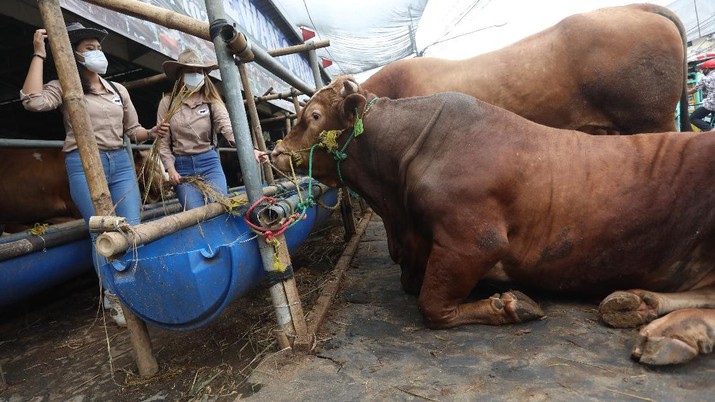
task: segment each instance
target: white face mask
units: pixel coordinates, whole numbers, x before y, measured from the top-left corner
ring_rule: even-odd
[[[95,72],[99,74],[105,74],[107,69],[108,63],[106,57],[102,51],[98,50],[93,50],[82,53],[77,53],[84,57],[84,62],[78,62],[85,66],[89,70]]]
[[[202,86],[204,82],[204,74],[201,72],[196,72],[194,73],[184,73],[183,78],[184,82],[189,90],[193,90],[198,88]]]

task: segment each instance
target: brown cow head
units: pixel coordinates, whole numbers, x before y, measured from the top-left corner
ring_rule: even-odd
[[[364,109],[368,95],[351,77],[343,76],[336,78],[332,83],[316,92],[299,114],[297,123],[282,142],[278,143],[271,155],[276,166],[282,171],[291,174],[291,162],[296,172],[307,173],[310,161],[310,150],[314,145],[319,144],[313,151],[312,170],[312,176],[329,186],[336,187],[340,184],[337,169],[337,161],[329,151],[335,144],[331,147],[330,137],[335,138],[339,151],[352,132],[356,119],[356,110],[361,115]]]

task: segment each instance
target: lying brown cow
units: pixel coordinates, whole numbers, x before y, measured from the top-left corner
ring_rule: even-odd
[[[553,127],[573,129],[595,134],[635,133],[675,131],[674,112],[680,99],[680,110],[687,111],[687,72],[686,35],[683,25],[676,15],[666,8],[650,4],[635,4],[627,6],[608,8],[571,16],[552,27],[502,49],[464,60],[445,60],[434,58],[416,58],[392,62],[361,84],[369,92],[394,99],[453,91],[463,92],[516,113],[530,120]],[[685,112],[681,118],[681,131],[692,131]]]
[[[0,225],[7,225],[5,230],[9,232],[21,231],[34,224],[43,222],[57,223],[82,217],[70,196],[69,183],[65,167],[64,154],[59,148],[0,148],[0,171],[4,172],[0,181]],[[147,202],[155,202],[161,199],[157,183],[163,182],[162,172],[155,172],[150,176],[154,178]],[[134,158],[138,177],[142,165],[148,155],[148,151],[135,151]],[[144,182],[140,180],[140,191],[144,195]]]
[[[671,133],[624,136],[593,136],[576,131],[548,128],[459,92],[396,100],[375,97],[344,76],[316,93],[301,112],[296,126],[271,154],[278,168],[289,172],[291,159],[305,173],[311,147],[340,135],[332,155],[322,148],[315,149],[312,166],[315,178],[333,187],[343,183],[360,194],[384,220],[391,257],[401,265],[403,289],[419,295],[419,306],[429,328],[445,328],[467,324],[504,324],[530,320],[543,316],[537,304],[516,290],[471,303],[463,302],[481,278],[487,276],[498,261],[502,263],[506,274],[515,282],[550,291],[600,295],[622,290],[607,297],[600,307],[603,320],[614,326],[636,326],[677,309],[692,308],[658,318],[640,331],[641,340],[632,354],[648,365],[684,362],[701,353],[711,352],[715,338],[715,310],[697,309],[715,307],[715,194],[709,190],[715,180],[715,135]],[[352,131],[355,126],[365,126],[362,134]],[[364,120],[356,125],[356,111]]]

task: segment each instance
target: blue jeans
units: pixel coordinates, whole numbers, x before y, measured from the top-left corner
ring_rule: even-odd
[[[141,215],[141,198],[135,171],[125,149],[110,151],[99,151],[100,158],[116,215],[124,217],[130,224],[135,225],[140,223]],[[85,221],[88,222],[90,217],[95,214],[95,211],[82,165],[79,152],[75,150],[65,154],[65,164],[69,180],[71,196]],[[97,234],[91,234],[95,270],[99,273],[99,267],[107,263],[106,259],[95,252],[94,245]],[[102,282],[105,289],[111,289],[103,277]]]
[[[200,176],[204,181],[212,185],[215,191],[223,195],[227,195],[227,185],[226,178],[222,169],[217,152],[211,150],[200,154],[190,155],[175,155],[175,168],[181,177],[196,175]],[[177,198],[185,210],[191,209],[205,205],[204,196],[197,187],[189,183],[180,183],[176,188]]]
[[[689,117],[691,123],[702,131],[708,131],[712,129],[711,124],[704,121],[703,118],[710,114],[711,114],[711,119],[715,118],[715,112],[712,111],[706,108],[701,106],[696,109]]]

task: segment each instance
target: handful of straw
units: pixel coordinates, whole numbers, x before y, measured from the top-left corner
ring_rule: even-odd
[[[159,157],[159,145],[160,141],[155,140],[150,149],[149,155],[140,169],[140,179],[144,185],[145,190],[142,203],[146,204],[151,188],[157,188],[163,203],[172,189],[169,182],[160,181],[161,174],[151,174],[151,172],[161,172]],[[183,102],[190,97],[200,89],[199,87],[189,90],[185,84],[181,83],[177,80],[172,91],[169,107],[163,121],[168,123],[180,109]]]

